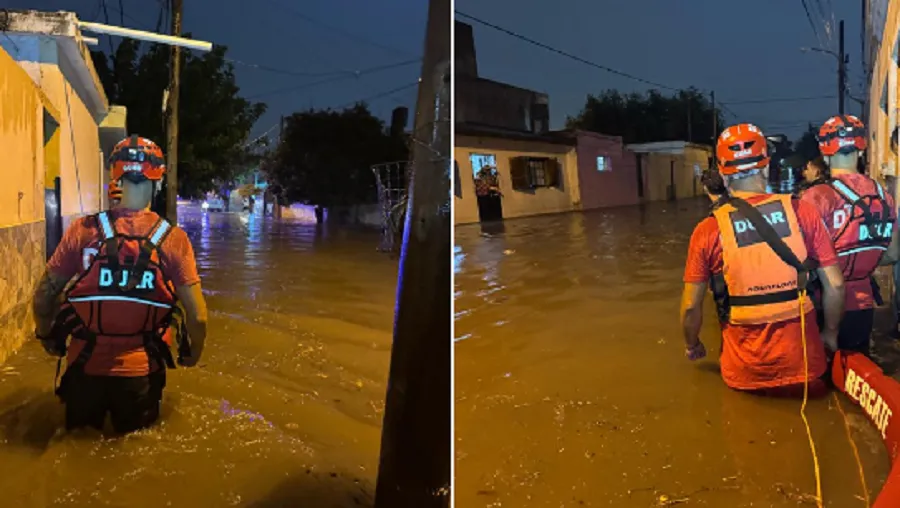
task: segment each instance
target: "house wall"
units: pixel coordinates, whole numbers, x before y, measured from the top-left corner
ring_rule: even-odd
[[[99,126],[82,99],[65,77],[74,75],[73,65],[62,56],[55,39],[34,35],[12,35],[2,46],[32,79],[59,115],[58,146],[59,174],[61,181],[61,204],[64,229],[75,218],[100,211],[103,205],[103,157],[100,150]],[[53,175],[46,175],[51,182]]]
[[[43,123],[44,107],[39,91],[31,79],[4,50],[0,48],[0,145],[2,149],[4,182],[0,189],[0,262],[0,363],[4,362],[31,334],[34,327],[30,299],[44,266],[44,190]]]
[[[459,166],[461,197],[454,197],[454,222],[458,224],[478,222],[479,218],[474,183],[474,173],[469,156],[473,153],[493,154],[496,159],[502,196],[503,219],[535,215],[570,211],[580,208],[581,194],[579,188],[577,154],[574,146],[527,140],[511,140],[489,137],[455,136],[454,158]],[[560,188],[538,188],[531,191],[518,191],[513,189],[510,174],[510,159],[521,156],[557,158],[561,164]]]
[[[680,153],[644,153],[638,155],[642,160],[644,191],[644,201],[662,201],[668,199],[668,186],[673,183],[673,167],[676,199],[683,199],[705,195],[697,170],[701,171],[707,167],[710,149],[688,146]]]
[[[585,210],[608,207],[632,205],[639,203],[635,153],[625,149],[620,137],[603,135],[591,132],[577,131],[578,182],[580,193],[581,208]],[[597,171],[597,159],[600,155],[608,157],[611,163],[609,171]]]
[[[898,96],[897,57],[898,30],[900,30],[900,2],[887,2],[883,26],[874,28],[882,30],[881,44],[872,50],[875,57],[870,86],[868,121],[869,134],[868,167],[871,175],[877,178],[896,175],[898,168],[897,155],[892,153],[890,146],[890,136],[897,124],[897,100]],[[870,23],[877,13],[869,10]],[[895,189],[895,198],[897,194],[899,189]]]

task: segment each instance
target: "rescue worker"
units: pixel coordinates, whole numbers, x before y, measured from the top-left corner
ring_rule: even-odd
[[[102,429],[108,411],[115,431],[125,433],[150,426],[158,419],[167,368],[175,365],[166,338],[176,304],[183,305],[185,326],[189,340],[182,335],[179,362],[183,366],[195,366],[202,353],[206,336],[207,311],[192,247],[185,232],[149,210],[154,194],[158,191],[166,169],[161,149],[152,141],[132,135],[116,145],[109,159],[113,180],[122,191],[122,200],[115,209],[74,220],[50,260],[34,296],[35,334],[50,355],[67,358],[67,367],[57,393],[66,406],[66,428],[90,427]],[[61,303],[58,299],[68,285]]]
[[[800,186],[800,194],[810,188],[817,185],[829,183],[831,179],[829,169],[823,157],[820,155],[805,163],[803,171],[803,181]]]
[[[838,335],[838,348],[869,354],[876,302],[880,299],[873,275],[890,243],[896,218],[893,199],[878,182],[857,171],[860,155],[866,148],[865,127],[859,119],[851,115],[839,115],[831,118],[824,123],[818,133],[819,148],[828,167],[830,179],[821,184],[812,186],[802,193],[801,199],[815,207],[824,222],[835,247],[846,284],[845,311]]]
[[[765,193],[770,159],[765,138],[760,130],[752,124],[742,124],[726,128],[718,140],[716,150],[718,167],[730,196],[729,200],[697,225],[692,235],[685,268],[681,315],[687,357],[691,360],[704,358],[706,350],[699,336],[702,324],[704,296],[711,279],[722,279],[728,295],[720,304],[726,307],[719,312],[727,318],[722,323],[723,348],[720,357],[721,376],[728,386],[737,390],[776,394],[792,394],[807,381],[824,386],[818,379],[826,370],[825,347],[836,350],[838,328],[843,307],[843,280],[832,243],[814,207],[788,195],[774,195]],[[799,293],[812,266],[824,284],[825,326],[820,335],[811,298]],[[803,338],[808,359],[808,369],[804,363]],[[801,329],[800,306],[806,326]]]

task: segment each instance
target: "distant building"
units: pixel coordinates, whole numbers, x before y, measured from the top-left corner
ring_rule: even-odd
[[[3,160],[4,183],[0,194],[0,247],[4,261],[0,266],[0,363],[33,332],[30,298],[47,259],[58,243],[64,227],[75,218],[107,208],[108,174],[104,167],[105,156],[116,142],[125,137],[125,109],[109,105],[78,27],[74,13],[3,10],[2,17],[4,35],[0,37],[0,104],[0,144]]]
[[[666,141],[626,145],[627,149],[635,153],[637,158],[638,193],[642,201],[674,200],[701,196],[705,194],[699,177],[709,165],[713,152],[710,146],[682,141]]]
[[[546,94],[479,77],[472,26],[457,21],[455,35],[455,140],[454,155],[456,179],[455,198],[455,222],[459,224],[543,214],[631,205],[654,200],[677,199],[703,195],[699,179],[700,172],[708,166],[712,151],[710,147],[677,141],[624,146],[621,137],[576,130],[549,131],[549,98]]]

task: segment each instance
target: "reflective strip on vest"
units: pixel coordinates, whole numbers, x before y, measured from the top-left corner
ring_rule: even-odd
[[[154,246],[158,246],[160,240],[163,236],[170,228],[170,224],[166,221],[162,221],[157,229],[154,233],[149,240]]]
[[[133,297],[110,295],[98,295],[96,296],[73,297],[69,298],[69,302],[103,301],[124,301],[143,304],[168,309],[174,307],[171,305]]]
[[[854,203],[860,199],[860,196],[857,194],[845,184],[839,180],[833,180],[832,185],[838,192],[842,194],[852,203]]]
[[[838,257],[846,256],[862,252],[871,250],[875,250],[886,251],[888,247],[876,245],[871,245],[873,246],[868,246],[855,248],[840,252],[838,252]]]
[[[98,214],[98,219],[102,228],[104,236],[104,240],[108,240],[114,237],[114,229],[113,229],[108,216],[106,212],[102,212]]]

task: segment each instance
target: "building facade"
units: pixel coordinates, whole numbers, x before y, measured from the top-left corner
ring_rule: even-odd
[[[568,134],[576,139],[577,164],[578,168],[577,174],[580,197],[580,208],[586,210],[639,204],[641,200],[637,175],[637,161],[635,153],[627,149],[620,136],[611,136],[585,131],[573,131]]]
[[[108,179],[104,166],[103,148],[125,137],[125,111],[121,108],[113,109],[109,105],[77,26],[77,19],[73,13],[43,13],[32,11],[7,11],[4,16],[5,36],[0,38],[0,149],[3,153],[6,182],[0,191],[0,248],[5,260],[0,267],[0,363],[33,332],[30,299],[46,261],[68,224],[77,217],[99,211],[107,206],[106,186]]]
[[[457,127],[454,150],[456,190],[454,214],[456,224],[463,224],[577,210],[580,206],[580,192],[578,187],[577,158],[574,139],[566,136],[498,132],[489,130]],[[487,184],[486,178],[492,178],[494,185]],[[495,187],[492,191],[486,187]]]
[[[870,79],[866,119],[869,131],[868,166],[870,173],[876,177],[894,180],[898,175],[898,164],[896,146],[896,141],[890,142],[897,136],[898,62],[899,57],[898,50],[898,30],[900,30],[900,3],[883,0],[868,0],[866,4],[866,29],[864,37],[867,75]],[[896,185],[892,185],[896,194]]]
[[[712,150],[709,146],[681,141],[667,141],[626,145],[627,149],[636,154],[636,165],[638,192],[641,202],[684,199],[705,195],[700,179],[702,171],[709,166]]]

